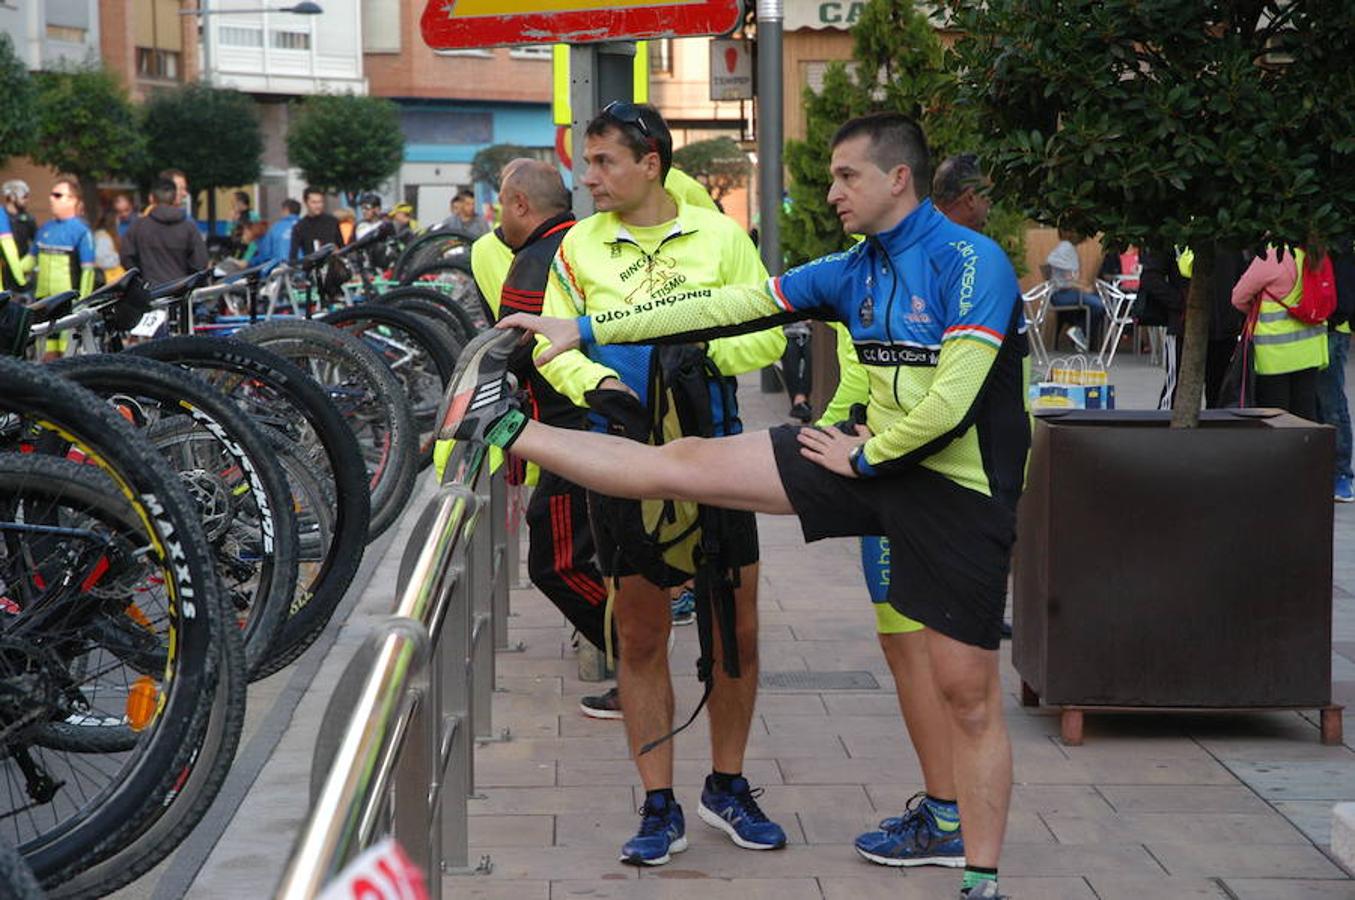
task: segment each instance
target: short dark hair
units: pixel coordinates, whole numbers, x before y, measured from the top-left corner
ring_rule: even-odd
[[[303,201],[309,198],[310,196],[315,195],[325,196],[325,191],[319,187],[307,186],[303,192]]]
[[[240,190],[236,190],[233,195],[235,199],[244,203],[248,207],[252,205],[251,197],[246,191]]]
[[[154,201],[158,204],[169,206],[174,204],[177,194],[177,187],[171,178],[158,178],[152,189],[152,194]]]
[[[185,171],[175,168],[167,168],[158,173],[157,180],[163,179],[172,181],[176,176],[182,178],[187,182],[188,181]]]
[[[862,136],[868,137],[870,144],[868,154],[873,163],[885,173],[902,164],[910,168],[914,188],[919,201],[929,196],[932,175],[929,151],[923,129],[910,118],[901,114],[886,112],[869,114],[851,119],[839,127],[829,146],[834,149],[843,142]]]
[[[299,215],[301,211],[301,203],[295,199],[289,198],[282,201],[281,206],[288,214]]]
[[[985,177],[980,167],[977,155],[973,153],[962,153],[947,157],[937,166],[931,185],[931,195],[934,203],[942,206],[954,203],[968,190],[981,186]]]
[[[460,201],[464,199],[469,199],[473,201],[475,199],[475,195],[473,191],[467,188],[460,188],[453,197],[453,201]]]
[[[661,180],[665,179],[672,165],[673,146],[671,132],[659,111],[651,104],[611,103],[589,122],[585,131],[585,136],[600,137],[613,130],[620,136],[621,143],[630,149],[637,162],[650,152],[658,154],[661,167]]]

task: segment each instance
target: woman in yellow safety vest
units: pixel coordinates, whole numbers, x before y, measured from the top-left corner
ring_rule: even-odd
[[[1257,312],[1253,336],[1257,406],[1282,408],[1302,418],[1317,421],[1317,373],[1328,365],[1327,329],[1324,323],[1309,324],[1291,315],[1289,310],[1298,304],[1302,296],[1303,250],[1281,251],[1271,247],[1265,255],[1254,260],[1233,289],[1232,304],[1247,314]]]

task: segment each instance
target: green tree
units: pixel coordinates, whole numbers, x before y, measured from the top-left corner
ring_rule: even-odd
[[[997,169],[996,189],[1040,221],[1104,235],[1106,243],[1191,247],[1195,253],[1174,425],[1191,427],[1198,420],[1215,255],[1267,245],[1349,246],[1355,226],[1355,68],[1355,6],[1344,0],[1064,0],[1058,3],[1023,0],[951,0],[956,26],[969,36],[956,46],[963,96],[978,112],[986,156]]]
[[[114,75],[99,67],[78,65],[40,73],[36,76],[38,118],[31,155],[36,162],[78,177],[90,221],[98,215],[97,184],[100,180],[133,175],[143,162],[145,147],[135,110],[126,91]]]
[[[719,202],[733,190],[743,187],[747,182],[752,170],[751,161],[735,141],[727,137],[719,137],[689,143],[673,153],[673,164],[702,184],[714,200]]]
[[[144,108],[143,125],[148,154],[148,174],[168,168],[178,168],[184,170],[191,189],[208,191],[208,221],[216,222],[215,189],[253,183],[260,177],[263,140],[253,102],[246,94],[195,83],[177,89],[154,94]],[[218,140],[202,140],[208,134],[220,136]]]
[[[913,3],[900,0],[868,0],[852,30],[854,41],[853,60],[848,66],[837,62],[827,67],[821,93],[805,92],[807,135],[805,141],[790,141],[785,154],[791,178],[789,208],[783,213],[783,239],[789,262],[797,263],[849,246],[852,240],[843,235],[826,198],[831,179],[828,174],[830,137],[846,119],[869,112],[894,111],[910,116],[924,127],[935,163],[952,154],[975,150],[980,132],[976,109],[958,94],[955,74],[946,65],[948,57],[931,22]],[[1024,218],[1016,209],[1000,205],[994,209],[985,230],[1004,247],[1019,272],[1024,269]]]
[[[403,160],[404,144],[398,108],[393,102],[381,98],[343,94],[326,94],[309,97],[297,107],[287,135],[287,147],[291,163],[300,168],[309,185],[345,194],[350,205],[355,205],[358,193],[377,189],[398,171]]]
[[[488,184],[496,192],[500,191],[502,170],[511,160],[519,158],[538,158],[540,154],[527,147],[513,144],[496,144],[479,150],[472,159],[471,168],[471,175],[473,182]]]
[[[8,33],[0,33],[0,165],[10,157],[28,153],[37,120],[36,89],[24,63],[16,54]]]

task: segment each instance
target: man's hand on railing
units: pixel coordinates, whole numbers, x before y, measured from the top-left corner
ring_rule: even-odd
[[[566,351],[577,348],[580,343],[580,334],[577,320],[537,316],[523,313],[517,313],[500,320],[495,327],[501,329],[517,328],[529,333],[542,335],[549,341],[549,345],[540,352],[535,361],[538,366],[542,366]]]

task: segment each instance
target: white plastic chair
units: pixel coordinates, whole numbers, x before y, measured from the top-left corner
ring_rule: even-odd
[[[1044,320],[1048,310],[1048,300],[1052,292],[1050,282],[1044,281],[1034,286],[1022,294],[1027,334],[1032,360],[1036,366],[1048,366],[1049,358],[1043,339],[1042,332]]]

